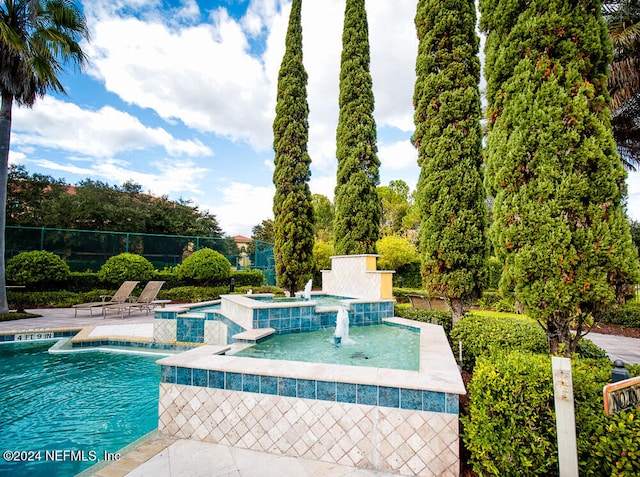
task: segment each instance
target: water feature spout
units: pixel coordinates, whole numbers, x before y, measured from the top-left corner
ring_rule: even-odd
[[[337,314],[336,323],[336,329],[334,333],[334,343],[336,346],[340,344],[352,344],[356,342],[349,338],[349,318],[347,309],[341,306]]]
[[[306,301],[310,300],[311,291],[312,285],[312,280],[310,279],[306,284],[304,290],[303,296]]]

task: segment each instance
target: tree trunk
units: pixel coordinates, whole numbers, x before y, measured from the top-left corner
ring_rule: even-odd
[[[13,95],[3,92],[0,110],[0,314],[5,314],[9,312],[6,290],[5,267],[5,238],[6,216],[7,185],[8,175],[8,160],[10,144],[11,123],[12,119],[11,113],[12,111]]]
[[[452,312],[452,325],[454,325],[462,318],[464,313],[463,302],[461,298],[451,298],[449,301]]]

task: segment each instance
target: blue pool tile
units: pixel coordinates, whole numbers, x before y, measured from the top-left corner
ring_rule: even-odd
[[[220,371],[212,370],[208,370],[208,387],[222,389],[224,389],[224,372]]]
[[[300,307],[296,307],[291,309],[291,317],[292,319],[301,317],[301,309]]]
[[[258,375],[248,374],[243,374],[243,381],[242,390],[246,392],[251,392],[258,393],[260,389],[260,378]]]
[[[177,384],[190,385],[192,385],[192,369],[190,368],[186,368],[178,367],[177,370]]]
[[[278,378],[270,376],[260,376],[260,392],[263,394],[270,394],[274,395],[278,394]]]
[[[320,400],[332,401],[336,401],[336,383],[332,382],[321,381],[317,381],[317,399]]]
[[[365,385],[357,384],[357,404],[374,405],[378,405],[378,390],[377,386]]]
[[[292,318],[290,324],[290,328],[295,331],[300,331],[301,327],[301,318],[297,317],[299,318]]]
[[[446,413],[453,414],[459,414],[459,396],[456,394],[452,394],[448,393],[446,394],[445,405]]]
[[[296,379],[292,378],[287,378],[279,377],[278,380],[278,394],[282,396],[286,396],[295,397],[296,395]]]
[[[316,381],[312,380],[298,379],[297,382],[297,397],[301,398],[316,399]]]
[[[379,389],[379,405],[386,407],[398,408],[400,403],[400,388],[386,387],[381,386]]]
[[[242,391],[242,374],[236,373],[227,372],[226,374],[225,389],[231,390]]]
[[[422,410],[423,401],[422,392],[421,390],[405,389],[400,389],[400,406],[402,409],[415,410]]]
[[[162,366],[161,373],[161,381],[165,383],[170,383],[175,384],[176,382],[176,377],[177,373],[176,368],[175,366]]]
[[[423,391],[423,411],[440,412],[445,412],[445,394],[441,392],[427,391]]]
[[[356,403],[356,385],[348,383],[337,383],[337,401],[347,403]]]
[[[208,375],[207,370],[199,369],[193,369],[192,374],[192,381],[194,386],[208,387]]]

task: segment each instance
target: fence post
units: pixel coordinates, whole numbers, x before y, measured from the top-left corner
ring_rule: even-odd
[[[128,253],[129,251],[129,233],[126,233],[126,237],[125,252]]]
[[[45,229],[43,226],[41,229],[41,243],[40,250],[44,250],[44,233]]]

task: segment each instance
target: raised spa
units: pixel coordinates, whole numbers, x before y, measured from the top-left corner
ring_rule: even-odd
[[[336,306],[321,306],[309,295],[309,300],[280,302],[248,295],[224,295],[219,308],[196,314],[183,310],[156,311],[154,333],[155,340],[196,342],[204,345],[181,354],[160,360],[162,375],[160,387],[159,431],[173,437],[195,439],[265,452],[318,460],[406,475],[459,475],[458,397],[466,391],[443,327],[394,317],[394,301],[392,297],[391,272],[375,270],[375,255],[332,257],[332,271],[323,272],[323,294],[355,298]],[[232,354],[240,343],[255,344],[264,341],[293,339],[285,347],[286,356],[265,356],[261,358]],[[407,369],[392,369],[413,338],[417,340],[418,363]],[[382,344],[351,352],[349,340],[364,341],[358,334],[359,330],[380,333]],[[348,338],[335,336],[338,314],[347,311],[350,325]],[[347,353],[357,362],[335,364],[321,355],[325,350],[330,354]],[[386,332],[395,327],[409,334],[395,342],[387,337]],[[361,366],[362,362],[382,358],[373,366]],[[261,349],[259,344],[247,353],[256,354]]]

